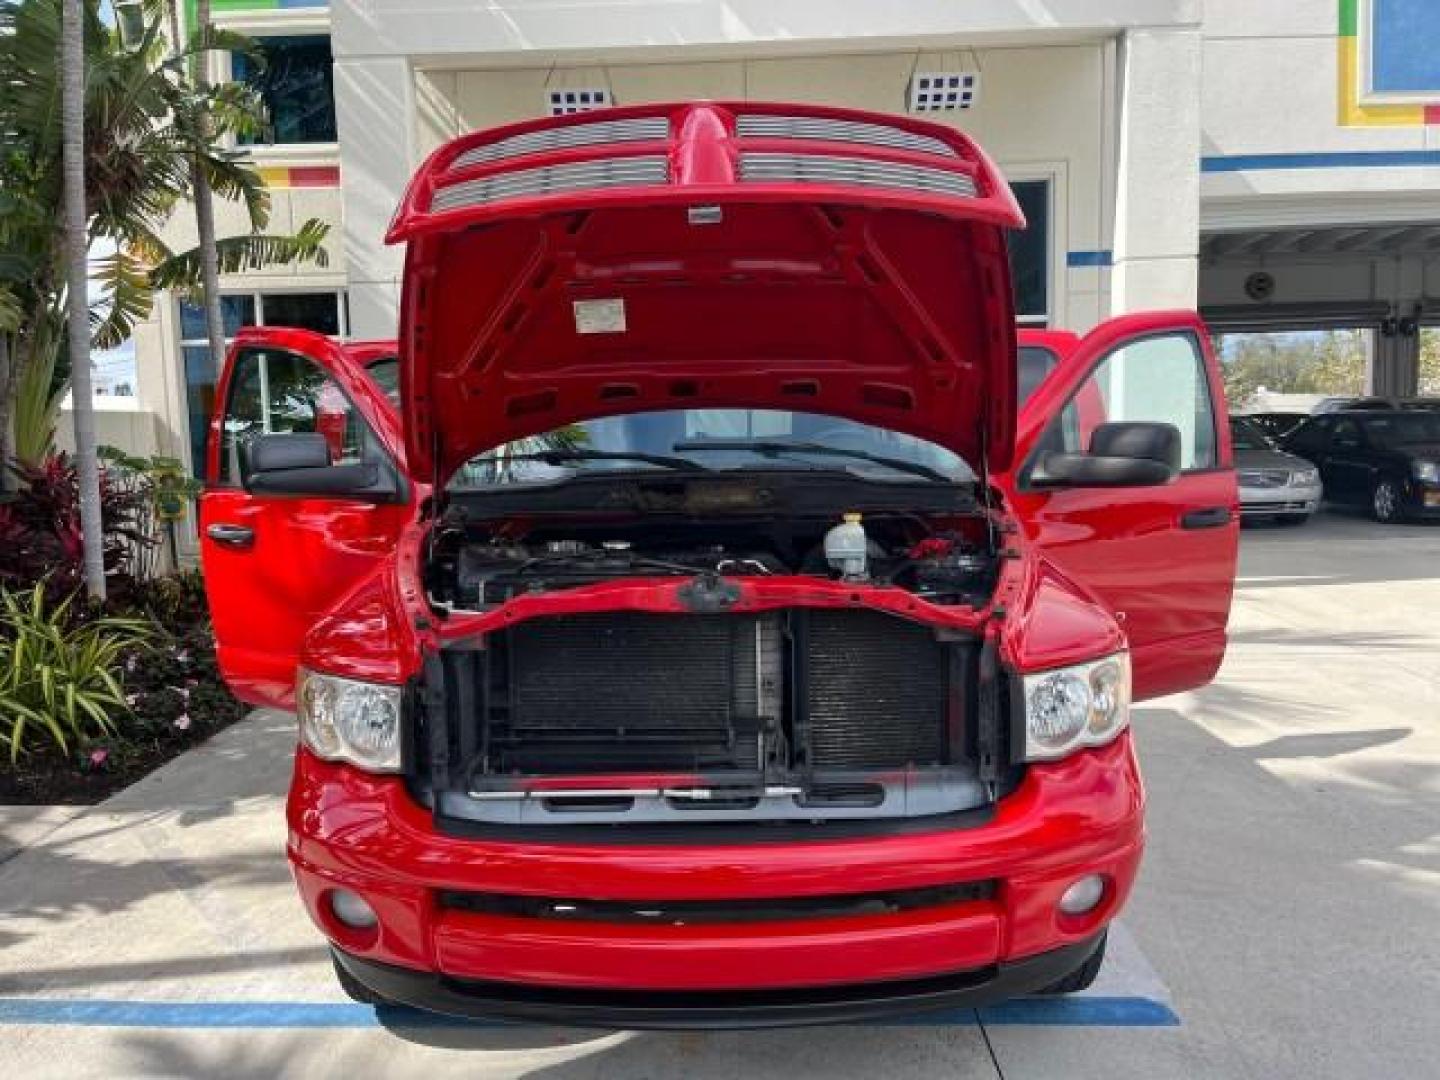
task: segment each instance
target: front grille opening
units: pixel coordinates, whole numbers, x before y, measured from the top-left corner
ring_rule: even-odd
[[[879,892],[775,898],[727,898],[712,900],[628,900],[624,901],[545,897],[465,891],[441,891],[436,898],[442,908],[476,914],[551,921],[621,924],[684,925],[755,923],[893,915],[995,899],[998,882],[987,880]]]
[[[872,609],[846,607],[715,614],[607,611],[529,619],[427,660],[426,687],[412,771],[412,788],[432,809],[441,828],[464,830],[470,822],[517,830],[598,826],[720,827],[728,822],[802,826],[841,820],[931,818],[992,805],[1003,786],[985,762],[1005,761],[1010,718],[995,692],[981,703],[979,640]]]
[[[574,796],[576,797],[548,798],[542,800],[542,805],[547,811],[572,813],[577,812],[613,813],[627,811],[634,806],[634,798],[622,796]]]
[[[868,783],[821,783],[813,786],[799,799],[800,805],[810,807],[878,807],[884,802],[886,795],[883,785]]]

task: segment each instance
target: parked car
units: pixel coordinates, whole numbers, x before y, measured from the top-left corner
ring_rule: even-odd
[[[1399,408],[1399,402],[1392,398],[1373,396],[1357,396],[1353,397],[1338,396],[1324,398],[1312,407],[1311,414],[1318,415],[1346,411],[1391,410]]]
[[[1264,434],[1273,441],[1281,439],[1300,425],[1310,414],[1293,412],[1245,413],[1245,418],[1259,427]]]
[[[1237,546],[1236,488],[1221,379],[1205,325],[1190,311],[1125,316],[1076,339],[1017,411],[1018,366],[1005,233],[1024,221],[1004,179],[974,142],[947,125],[840,109],[748,102],[617,107],[470,134],[437,150],[412,182],[388,238],[408,244],[397,368],[376,371],[324,336],[275,328],[241,330],[221,377],[201,510],[202,551],[221,668],[244,700],[298,711],[300,737],[288,805],[288,853],[305,908],[332,946],[339,981],[354,997],[453,1012],[628,1028],[838,1021],[1086,987],[1100,968],[1108,926],[1125,905],[1142,855],[1144,793],[1127,724],[1131,703],[1206,684],[1223,658]]]
[[[1251,417],[1230,417],[1230,427],[1242,517],[1269,517],[1286,524],[1304,524],[1318,508],[1322,494],[1319,470],[1309,462],[1280,450]]]
[[[1320,470],[1325,500],[1367,507],[1376,520],[1388,523],[1415,517],[1440,517],[1440,412],[1418,410],[1360,411],[1313,416],[1283,441],[1282,448],[1315,464]]]

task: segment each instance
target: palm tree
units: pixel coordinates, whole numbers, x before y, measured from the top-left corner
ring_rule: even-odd
[[[85,14],[84,0],[65,0],[62,18],[61,48],[57,58],[62,76],[62,144],[67,307],[74,422],[85,584],[91,599],[104,600],[106,588],[104,569],[99,476],[90,365],[90,316],[88,296],[88,216],[86,204],[85,145]]]
[[[293,235],[266,235],[270,197],[256,169],[221,143],[227,135],[256,132],[264,120],[256,92],[243,84],[196,85],[190,77],[190,60],[201,48],[250,49],[248,39],[217,31],[179,47],[165,48],[161,9],[148,10],[126,38],[101,23],[92,0],[84,0],[85,200],[90,244],[100,240],[111,253],[92,261],[101,297],[91,322],[95,343],[105,348],[121,343],[149,312],[157,289],[198,290],[204,275],[201,249],[172,252],[158,231],[169,216],[193,191],[196,172],[216,195],[242,203],[252,231],[214,243],[216,274],[299,261],[327,264],[323,244],[329,227],[311,219]],[[62,334],[67,261],[54,226],[61,217],[64,193],[59,113],[61,72],[72,73],[75,65],[59,65],[62,0],[0,0],[0,431],[8,431],[18,384]],[[10,444],[0,444],[8,461]]]
[[[191,188],[195,206],[205,317],[214,370],[218,374],[223,367],[225,355],[225,334],[221,302],[219,260],[216,242],[213,194],[199,154],[191,160]],[[211,37],[211,0],[197,0],[197,32],[203,41]],[[193,57],[192,80],[203,93],[208,83],[205,67],[209,51],[200,51]],[[209,130],[208,117],[201,116],[202,136]],[[170,7],[174,12],[176,0],[170,0]],[[178,38],[173,46],[179,51]]]

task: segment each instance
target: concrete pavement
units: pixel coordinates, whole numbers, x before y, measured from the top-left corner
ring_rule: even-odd
[[[1118,1026],[1093,1009],[1080,1025],[1054,1023],[1033,1011],[956,1015],[909,1024],[730,1034],[609,1034],[550,1028],[429,1024],[342,1004],[321,942],[299,908],[284,864],[282,804],[293,734],[288,717],[261,714],[88,813],[19,826],[15,814],[0,814],[0,832],[25,849],[0,866],[0,1030],[6,1064],[24,1077],[417,1075],[586,1076],[1064,1077],[1433,1075],[1440,1052],[1440,942],[1440,527],[1381,528],[1357,518],[1328,516],[1302,529],[1246,530],[1230,657],[1215,687],[1144,706],[1135,715],[1151,798],[1150,854],[1098,994],[1105,999],[1170,1005],[1179,1026]]]

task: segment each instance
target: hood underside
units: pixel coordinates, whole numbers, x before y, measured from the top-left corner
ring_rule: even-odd
[[[438,152],[416,178],[390,236],[408,242],[402,334],[402,378],[411,464],[443,480],[472,456],[500,444],[603,415],[676,408],[772,408],[831,414],[925,438],[995,470],[1008,463],[1014,427],[1015,345],[1004,229],[1024,224],[1009,192],[982,153],[955,131],[902,119],[794,106],[652,106],[539,122],[467,137]]]

